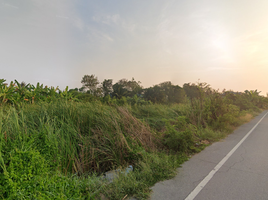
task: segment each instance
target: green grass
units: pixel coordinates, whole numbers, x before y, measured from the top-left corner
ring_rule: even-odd
[[[248,121],[257,112],[252,110],[250,116],[247,111],[240,111],[238,107],[224,102],[215,102],[210,98],[201,102],[196,101],[191,103],[167,105],[138,105],[110,106],[104,103],[98,102],[85,103],[60,100],[52,102],[41,102],[33,104],[19,104],[15,106],[0,106],[0,197],[5,199],[126,199],[132,196],[142,199],[147,199],[150,194],[150,187],[159,181],[171,178],[175,175],[176,169],[186,160],[189,155],[199,152],[209,144],[224,137],[237,126]],[[126,176],[122,174],[111,184],[102,178],[102,174],[107,171],[119,168],[123,169],[129,165],[134,165],[134,171]]]
[[[187,155],[167,155],[163,153],[156,153],[158,154],[153,153],[147,154],[149,153],[144,153],[143,158],[136,166],[134,169],[134,172],[132,172],[126,176],[122,175],[112,183],[108,185],[102,194],[103,194],[111,199],[117,200],[118,199],[122,199],[125,197],[135,197],[138,199],[147,199],[150,195],[150,191],[149,187],[153,186],[156,182],[167,179],[172,178],[176,174],[175,171],[186,159],[187,161]]]

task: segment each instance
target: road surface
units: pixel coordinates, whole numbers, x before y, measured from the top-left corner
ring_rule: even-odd
[[[268,113],[265,111],[248,123],[243,125],[237,129],[225,139],[219,142],[213,144],[198,154],[194,155],[191,159],[183,164],[178,170],[178,175],[173,179],[157,183],[152,189],[151,200],[201,200],[268,200]]]

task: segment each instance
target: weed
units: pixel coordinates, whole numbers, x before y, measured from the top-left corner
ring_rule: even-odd
[[[191,96],[190,100],[185,100],[183,104],[160,105],[147,102],[136,96],[132,98],[111,99],[108,95],[102,102],[94,98],[87,102],[70,101],[67,90],[58,93],[39,84],[34,88],[29,86],[22,88],[18,84],[4,85],[0,82],[0,99],[1,103],[0,112],[0,192],[1,199],[99,199],[103,198],[114,199],[125,199],[132,196],[142,199],[148,198],[150,191],[150,187],[159,181],[173,177],[176,173],[176,168],[187,159],[187,155],[198,152],[211,143],[225,137],[229,133],[236,127],[248,121],[262,109],[267,108],[267,98],[259,96],[257,91],[250,91],[243,93],[221,92],[211,89],[207,84],[189,85],[188,90],[195,88],[194,93],[188,92]],[[96,176],[112,169],[128,166],[130,164],[134,166],[134,171],[127,176],[121,175],[114,182],[109,183]],[[23,100],[30,99],[31,95],[35,95],[31,102]]]

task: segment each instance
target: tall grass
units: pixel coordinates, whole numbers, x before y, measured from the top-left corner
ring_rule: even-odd
[[[18,110],[12,107],[1,111],[1,116],[3,124],[1,132],[3,138],[1,144],[6,151],[10,151],[13,149],[17,149],[21,150],[34,148],[39,152],[48,160],[50,160],[50,165],[59,169],[64,172],[81,173],[92,171],[99,172],[111,169],[112,167],[125,165],[133,163],[138,159],[138,150],[143,149],[150,150],[154,149],[154,133],[150,131],[150,127],[131,115],[128,110],[122,107],[112,107],[98,103],[77,103],[62,101],[55,103],[42,103],[34,105],[24,105]]]
[[[21,199],[25,198],[32,199],[84,199],[98,199],[103,194],[113,199],[118,199],[126,192],[132,195],[140,193],[140,197],[146,197],[150,193],[148,184],[153,185],[155,181],[170,177],[174,169],[186,158],[181,156],[178,160],[156,153],[157,145],[155,144],[156,134],[146,123],[138,119],[131,114],[131,107],[114,107],[98,103],[82,103],[62,101],[52,103],[22,104],[19,108],[5,106],[0,108],[0,145],[2,154],[0,156],[1,172],[0,196],[4,199]],[[87,174],[99,173],[118,167],[122,167],[130,164],[135,165],[135,173],[131,175],[129,179],[122,177],[121,181],[109,185],[93,177],[83,178]],[[129,184],[131,180],[136,181],[137,188],[132,188],[124,184]],[[114,189],[119,187],[123,188],[121,193]],[[95,183],[88,183],[93,179]],[[75,177],[70,176],[72,173]]]
[[[204,89],[201,84],[199,88],[200,96],[182,104],[163,105],[155,104],[142,105],[138,104],[118,106],[114,104],[110,105],[98,101],[92,102],[76,102],[59,99],[58,101],[29,103],[21,103],[14,106],[3,105],[0,110],[0,198],[5,199],[96,199],[106,196],[112,199],[122,199],[128,196],[135,196],[141,198],[147,198],[149,194],[149,187],[156,182],[173,176],[175,168],[185,160],[186,156],[200,151],[208,144],[226,136],[235,127],[251,119],[254,114],[262,109],[267,108],[266,99],[258,97],[252,93],[233,95],[233,93],[225,95],[214,90]],[[129,165],[133,165],[135,170],[128,177],[120,175],[119,180],[109,184],[95,176],[116,168],[123,168]],[[243,95],[251,103],[245,110],[245,102],[241,103],[239,95]]]

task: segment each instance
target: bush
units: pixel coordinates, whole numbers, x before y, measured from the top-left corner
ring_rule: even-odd
[[[186,119],[187,118],[182,116],[177,118],[178,119],[171,122],[169,121],[166,122],[166,130],[164,134],[163,143],[163,144],[167,146],[170,150],[178,152],[191,153],[196,151],[195,146],[194,148],[195,141],[194,137],[196,132],[196,127],[190,124],[187,124]]]
[[[48,173],[49,169],[45,160],[38,151],[32,150],[18,150],[13,150],[5,156],[5,165],[6,167],[2,169],[3,171],[0,176],[1,183],[0,188],[0,196],[6,198],[8,197],[12,199],[21,198],[28,196],[32,191],[32,187],[37,184],[34,181],[35,177]]]

